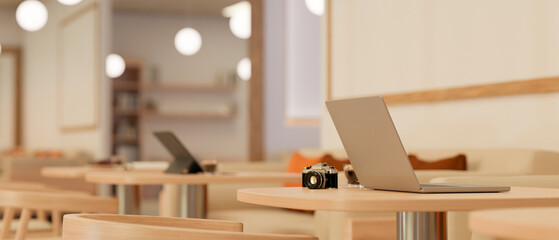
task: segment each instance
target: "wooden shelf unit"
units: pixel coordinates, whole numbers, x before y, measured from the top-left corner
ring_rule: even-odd
[[[178,112],[174,113],[168,112],[145,111],[141,112],[142,117],[153,119],[155,118],[160,119],[231,119],[236,115],[233,113],[222,114],[220,113],[201,112],[195,113],[182,113]]]
[[[114,117],[137,117],[140,115],[140,111],[135,109],[123,109],[125,110],[119,109],[114,109],[113,114]]]
[[[141,61],[126,59],[125,57],[126,69],[123,75],[112,80],[112,94],[113,98],[112,109],[112,130],[111,134],[112,146],[112,154],[125,155],[131,151],[135,152],[133,160],[126,156],[127,161],[137,161],[147,156],[142,156],[142,152],[145,154],[142,143],[143,137],[151,136],[151,133],[144,132],[148,127],[157,126],[161,126],[167,121],[202,121],[206,120],[227,121],[234,119],[236,115],[236,106],[232,106],[230,112],[178,112],[172,112],[158,111],[151,108],[147,105],[153,102],[156,110],[160,100],[158,96],[172,93],[179,97],[189,94],[202,94],[217,95],[233,99],[233,95],[237,89],[237,84],[193,84],[187,83],[153,82],[145,81],[142,75],[143,67]],[[125,149],[124,154],[117,149]],[[128,98],[134,98],[134,100],[126,99]]]
[[[112,148],[111,153],[114,155],[123,155],[129,161],[137,161],[141,159],[141,143],[140,139],[141,133],[141,115],[139,110],[142,104],[142,65],[141,61],[129,59],[125,59],[126,65],[126,70],[120,77],[112,79],[112,120]]]
[[[139,84],[132,82],[125,81],[113,80],[113,85],[112,83],[113,91],[126,91],[137,92],[141,89]]]
[[[139,143],[139,139],[136,135],[135,137],[123,136],[114,135],[112,141],[113,139],[113,144],[116,145],[122,144],[135,145]]]
[[[220,85],[213,85],[205,84],[207,85],[199,84],[190,84],[168,83],[151,83],[142,85],[142,89],[145,91],[233,91],[236,89],[236,85],[232,84],[224,85],[226,84]]]

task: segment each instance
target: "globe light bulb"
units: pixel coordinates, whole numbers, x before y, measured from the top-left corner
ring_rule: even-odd
[[[107,76],[111,78],[117,78],[121,76],[124,73],[126,66],[124,59],[119,55],[117,54],[109,54],[106,58],[106,68],[105,68]]]
[[[305,0],[306,7],[307,7],[310,12],[316,15],[321,16],[324,14],[325,8],[325,0]]]
[[[200,33],[196,30],[192,28],[184,28],[176,33],[174,41],[175,47],[179,53],[183,54],[188,56],[196,54],[200,50],[202,43],[202,39]]]
[[[229,23],[230,29],[235,36],[242,39],[246,39],[250,38],[251,34],[251,9],[249,8],[240,8],[235,11],[232,15],[229,21]]]
[[[27,31],[33,32],[42,29],[45,25],[48,19],[48,13],[46,8],[44,4],[36,0],[26,0],[19,4],[16,10],[16,21],[20,27]]]
[[[250,79],[251,77],[251,62],[249,58],[245,57],[238,62],[237,67],[237,73],[240,78],[246,81]]]
[[[69,5],[70,6],[75,5],[81,2],[83,0],[58,0],[58,2],[65,5]]]

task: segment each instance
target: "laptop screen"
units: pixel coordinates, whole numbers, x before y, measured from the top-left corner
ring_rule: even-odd
[[[192,156],[186,148],[175,135],[171,132],[166,131],[164,132],[155,132],[154,134],[157,138],[169,152],[174,157],[174,161],[170,164],[169,168],[164,172],[168,173],[194,173],[201,172],[202,170],[196,159]]]

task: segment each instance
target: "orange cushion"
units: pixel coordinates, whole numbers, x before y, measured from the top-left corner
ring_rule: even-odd
[[[322,162],[323,156],[311,158],[305,157],[300,154],[296,152],[292,156],[287,167],[286,172],[293,173],[302,173],[302,170],[306,167]],[[285,182],[284,187],[302,187],[302,182],[300,181],[298,182],[286,183]]]
[[[334,167],[340,172],[344,171],[343,170],[343,166],[346,164],[351,164],[349,160],[350,159],[337,159],[332,156],[329,154],[328,154],[324,156],[322,162]]]
[[[435,161],[426,161],[418,158],[416,155],[410,154],[409,159],[412,166],[415,170],[467,170],[467,162],[465,154],[459,154],[453,157],[446,158]]]

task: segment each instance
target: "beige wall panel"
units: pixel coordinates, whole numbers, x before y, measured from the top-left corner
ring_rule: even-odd
[[[485,84],[559,75],[559,17],[555,12],[559,11],[559,2],[519,0],[507,1],[461,1],[457,0],[389,1],[332,0],[332,70],[332,95],[333,99],[369,95],[376,95]],[[503,147],[536,148],[557,150],[559,126],[556,122],[559,117],[559,93],[525,95],[394,106],[389,109],[406,148],[482,148]],[[326,148],[340,148],[341,144],[326,110],[323,115],[321,145]]]

